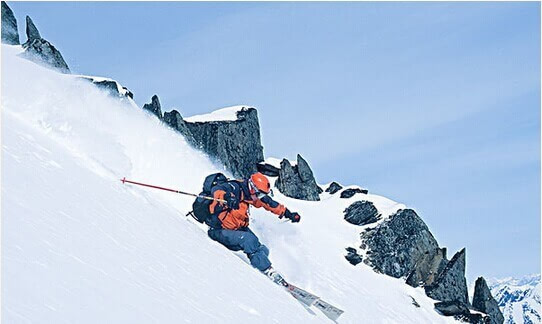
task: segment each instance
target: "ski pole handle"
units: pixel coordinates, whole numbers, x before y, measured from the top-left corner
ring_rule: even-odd
[[[226,203],[226,201],[222,199],[218,199],[211,197],[200,195],[195,194],[178,190],[163,187],[142,183],[129,180],[127,180],[124,176],[122,180],[121,178],[120,180],[123,184],[128,183],[134,184],[147,187],[163,190],[172,192],[185,195],[202,198],[204,199],[216,201],[224,203]]]

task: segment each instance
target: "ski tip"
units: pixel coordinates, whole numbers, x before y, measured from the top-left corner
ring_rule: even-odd
[[[124,184],[126,180],[124,176],[122,179],[119,180]]]

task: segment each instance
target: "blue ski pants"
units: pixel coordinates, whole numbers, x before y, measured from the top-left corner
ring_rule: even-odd
[[[209,229],[208,234],[210,238],[220,243],[232,251],[243,251],[248,257],[252,266],[262,271],[265,270],[271,266],[271,262],[268,258],[269,250],[266,246],[260,243],[256,235],[247,227],[244,227],[237,230],[219,229],[215,229],[213,228]]]

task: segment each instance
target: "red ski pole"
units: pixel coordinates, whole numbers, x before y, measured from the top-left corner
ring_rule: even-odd
[[[129,183],[147,187],[163,190],[173,192],[175,193],[197,197],[209,200],[213,200],[225,203],[227,201],[220,199],[216,199],[212,197],[204,196],[178,190],[163,187],[142,183],[129,180],[128,180],[124,177],[125,178],[119,180],[124,184]]]

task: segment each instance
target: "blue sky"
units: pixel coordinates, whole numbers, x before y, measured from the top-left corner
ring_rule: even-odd
[[[466,245],[469,280],[481,275],[490,277],[517,276],[540,271],[540,2],[437,3],[196,3],[10,2],[18,21],[20,32],[24,33],[24,15],[30,15],[44,37],[58,47],[74,72],[115,78],[132,90],[139,105],[149,101],[152,94],[158,94],[165,110],[178,109],[184,117],[235,104],[258,106],[266,156],[293,157],[299,152],[309,161],[319,182],[339,181],[344,184],[357,184],[413,207],[428,224],[440,244],[449,248],[449,256]]]

